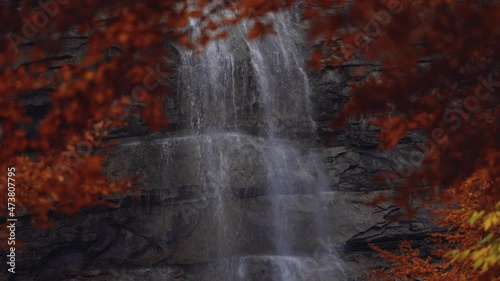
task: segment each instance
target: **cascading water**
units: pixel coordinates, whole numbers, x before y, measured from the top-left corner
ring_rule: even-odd
[[[292,28],[291,13],[281,13],[272,16],[277,36],[268,36],[259,40],[247,41],[250,52],[251,61],[257,82],[257,88],[260,94],[262,106],[262,115],[265,125],[264,131],[272,148],[264,157],[267,169],[268,187],[272,193],[285,194],[295,189],[293,179],[290,175],[291,165],[301,165],[301,159],[299,151],[286,142],[291,135],[287,129],[294,128],[302,128],[302,133],[312,136],[314,128],[314,123],[311,119],[309,113],[310,106],[309,101],[310,90],[307,77],[303,69],[303,62],[294,41],[294,34],[290,32]],[[293,229],[289,229],[290,223],[289,213],[282,206],[281,198],[277,197],[272,209],[275,251],[280,254],[292,254],[292,242],[294,234]]]
[[[244,23],[233,29],[228,39],[210,43],[202,54],[187,50],[181,50],[181,66],[179,70],[179,94],[186,122],[182,131],[183,136],[163,140],[164,155],[175,153],[176,147],[189,146],[192,159],[198,159],[193,177],[197,177],[201,184],[200,192],[209,198],[211,208],[203,210],[212,214],[213,222],[207,230],[207,236],[216,236],[198,245],[200,251],[219,266],[203,276],[197,276],[192,280],[265,280],[274,281],[343,280],[327,271],[339,265],[335,254],[323,254],[320,259],[316,251],[303,249],[298,246],[301,237],[294,221],[294,215],[286,206],[299,194],[306,194],[310,200],[320,201],[319,194],[327,184],[321,165],[313,153],[308,152],[303,146],[313,146],[315,126],[311,116],[310,96],[311,92],[305,70],[303,55],[295,41],[299,36],[295,31],[292,13],[271,14],[267,20],[272,20],[277,34],[254,40],[247,40],[245,35],[251,23]],[[253,238],[245,221],[246,213],[239,211],[244,200],[249,197],[260,197],[268,203],[257,206],[264,219],[270,220],[270,224]],[[247,187],[236,186],[248,171],[263,174],[262,180],[246,183]],[[319,215],[311,225],[313,235],[320,238],[323,221]],[[165,170],[164,179],[177,176]],[[171,157],[165,156],[171,164],[175,165]],[[258,247],[247,246],[253,241]],[[244,168],[250,165],[252,169]]]
[[[190,52],[183,52],[181,59],[182,64],[180,74],[181,92],[185,108],[189,108],[188,119],[188,129],[196,139],[198,156],[201,160],[199,170],[200,181],[205,194],[209,194],[215,201],[214,211],[217,218],[217,226],[215,230],[218,244],[223,244],[226,239],[226,217],[229,213],[226,207],[229,200],[227,192],[230,188],[230,178],[226,173],[230,169],[226,147],[239,147],[239,136],[226,134],[232,131],[236,131],[236,122],[231,122],[231,119],[235,120],[236,114],[236,108],[234,102],[236,92],[235,57],[231,54],[229,44],[218,42],[208,46],[203,55],[197,55]],[[225,255],[222,250],[215,254],[219,256]],[[228,115],[233,117],[228,120]]]

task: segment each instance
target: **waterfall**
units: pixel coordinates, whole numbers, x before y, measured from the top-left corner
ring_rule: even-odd
[[[268,185],[272,193],[281,194],[293,189],[293,178],[290,174],[291,165],[301,165],[300,152],[286,142],[290,135],[287,129],[299,127],[305,122],[304,133],[313,134],[314,124],[308,113],[310,105],[309,101],[310,91],[308,84],[308,79],[303,69],[303,62],[293,38],[291,17],[290,13],[281,13],[271,16],[275,25],[276,36],[267,36],[258,40],[246,41],[248,45],[252,64],[257,83],[257,88],[260,94],[262,107],[262,114],[265,125],[265,132],[273,149],[266,153],[264,158],[268,173]],[[272,209],[275,251],[281,254],[289,254],[293,252],[291,248],[294,234],[293,230],[289,229],[290,214],[283,207],[277,196],[277,204],[273,204]]]
[[[298,245],[301,238],[293,212],[289,210],[288,204],[301,204],[300,200],[313,200],[320,209],[320,192],[328,188],[325,174],[317,157],[309,148],[315,143],[315,125],[311,116],[312,109],[310,100],[311,90],[304,66],[305,54],[295,43],[300,36],[295,26],[292,12],[269,15],[267,19],[274,23],[276,34],[248,41],[245,36],[252,23],[246,22],[233,29],[229,38],[210,43],[201,55],[189,50],[181,50],[181,61],[178,92],[185,122],[180,130],[180,135],[163,141],[165,155],[175,154],[175,147],[188,146],[191,159],[196,159],[192,178],[196,177],[201,184],[197,192],[209,197],[210,207],[203,212],[210,212],[213,222],[207,230],[207,240],[199,245],[199,251],[210,257],[217,265],[202,276],[196,277],[192,280],[262,280],[277,281],[340,280],[331,273],[341,267],[335,253],[318,255],[316,240],[308,250]],[[253,237],[242,204],[246,206],[249,197],[259,198],[259,213],[271,223]],[[309,233],[319,239],[325,223],[319,214],[310,225]],[[162,176],[166,185],[169,177],[177,176],[166,170]],[[261,173],[262,177],[248,177],[248,172]],[[164,156],[171,166],[176,164],[172,157]]]

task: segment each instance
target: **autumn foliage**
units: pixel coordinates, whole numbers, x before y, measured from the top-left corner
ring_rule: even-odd
[[[47,212],[52,211],[74,215],[82,206],[104,202],[95,199],[129,188],[131,183],[127,180],[117,183],[109,183],[103,169],[105,151],[114,145],[106,140],[114,128],[127,126],[129,118],[138,116],[153,129],[165,128],[168,123],[163,114],[163,100],[169,89],[165,81],[170,74],[166,63],[157,63],[167,56],[168,47],[166,42],[174,42],[192,48],[201,48],[210,41],[227,36],[219,27],[236,24],[243,18],[256,18],[268,12],[290,7],[291,2],[283,5],[274,1],[238,1],[234,2],[214,1],[199,1],[197,5],[188,5],[186,1],[121,1],[116,0],[94,1],[73,1],[61,0],[27,1],[3,1],[0,5],[0,15],[2,19],[2,34],[0,50],[0,102],[3,109],[0,113],[1,137],[0,170],[7,171],[7,167],[16,167],[17,179],[16,207],[26,214],[31,214],[44,225],[48,223]],[[33,124],[33,120],[28,111],[30,97],[49,92],[50,108],[40,124]],[[85,53],[79,61],[65,60],[64,52],[72,47],[67,45],[69,37],[83,39]],[[190,19],[201,25],[200,32],[194,40],[190,32]],[[219,14],[224,10],[237,11],[229,18],[216,18],[208,16]],[[0,191],[6,192],[6,175],[1,175]],[[257,23],[251,32],[259,35],[264,24]],[[7,202],[3,195],[0,200],[0,209],[5,209]],[[30,129],[34,125],[36,130]]]
[[[500,29],[493,19],[500,15],[499,2],[493,1],[356,1],[344,11],[331,15],[331,11],[318,6],[306,10],[312,21],[311,38],[323,38],[322,44],[313,53],[311,65],[318,67],[336,67],[360,59],[373,61],[376,65],[368,79],[352,84],[352,99],[334,122],[335,127],[341,127],[346,119],[353,116],[370,118],[369,124],[379,127],[380,148],[391,149],[410,133],[422,134],[426,138],[404,159],[398,159],[401,164],[399,168],[382,174],[380,178],[396,191],[395,196],[378,200],[389,200],[408,208],[410,217],[418,208],[429,208],[436,215],[437,223],[447,231],[432,234],[438,246],[433,257],[422,257],[417,249],[413,249],[409,242],[401,244],[401,252],[397,254],[374,247],[393,266],[385,271],[377,271],[371,280],[413,280],[418,277],[427,280],[495,280],[498,276],[500,260],[498,203],[500,199],[498,186],[500,173],[499,165],[500,155],[498,147],[500,140],[498,121],[499,105],[498,53]],[[471,217],[484,223],[471,224]],[[321,28],[328,25],[337,27],[333,29]]]
[[[321,45],[316,48],[313,65],[338,66],[360,58],[373,61],[376,66],[368,79],[352,85],[353,97],[333,125],[341,126],[346,118],[354,116],[372,116],[371,124],[380,128],[381,148],[391,149],[409,132],[416,131],[427,137],[408,162],[414,166],[413,171],[396,175],[404,180],[404,186],[396,199],[398,203],[408,202],[408,196],[422,193],[422,185],[427,186],[426,191],[436,191],[431,187],[456,187],[474,173],[481,173],[485,180],[499,183],[498,119],[498,73],[498,53],[500,28],[494,19],[499,16],[500,11],[498,2],[474,1],[356,1],[347,9],[330,16],[331,11],[319,8],[307,12],[312,16],[311,38],[324,38]],[[498,189],[492,188],[487,191],[490,196],[499,196]],[[387,178],[393,184],[393,178]],[[323,28],[329,26],[336,28]]]
[[[369,118],[369,124],[379,127],[380,148],[391,149],[410,133],[416,133],[426,137],[406,159],[400,159],[400,168],[382,174],[380,178],[397,191],[393,197],[378,200],[389,200],[408,208],[410,217],[418,208],[430,208],[434,212],[438,224],[446,228],[446,232],[433,234],[438,246],[433,258],[420,256],[418,250],[411,248],[410,243],[403,243],[399,255],[375,247],[393,267],[379,272],[372,280],[413,280],[418,277],[427,280],[493,280],[497,277],[500,262],[498,233],[499,229],[498,206],[500,199],[498,186],[500,173],[499,130],[498,122],[500,81],[498,77],[500,26],[493,20],[500,15],[499,1],[357,1],[338,14],[315,4],[306,10],[312,21],[311,37],[323,39],[313,54],[311,65],[315,67],[337,67],[361,59],[375,62],[369,78],[352,85],[352,98],[333,125],[339,129],[352,116]],[[478,217],[483,223],[469,224],[473,213]],[[330,30],[322,26],[336,26]]]
[[[428,207],[437,202],[444,204],[453,210],[445,214],[435,211],[441,223],[455,227],[455,235],[470,234],[460,238],[440,237],[461,250],[474,248],[487,232],[466,223],[474,211],[494,212],[499,198],[500,133],[498,123],[500,82],[498,78],[500,5],[498,1],[406,0],[360,1],[322,0],[277,0],[193,1],[173,1],[91,0],[79,1],[57,0],[37,1],[25,0],[0,2],[3,36],[0,40],[0,121],[1,131],[0,171],[7,171],[7,167],[16,166],[17,206],[43,223],[47,223],[49,210],[74,215],[82,206],[105,202],[96,200],[131,187],[130,180],[109,183],[103,169],[106,151],[115,144],[107,139],[114,128],[126,126],[131,116],[138,116],[153,129],[165,128],[168,123],[163,117],[163,100],[168,91],[165,79],[170,74],[168,65],[157,63],[168,54],[167,42],[201,50],[208,42],[226,37],[227,29],[243,20],[251,19],[255,22],[248,35],[249,39],[272,33],[272,24],[264,16],[268,13],[298,7],[308,25],[307,37],[314,44],[310,62],[312,68],[336,68],[368,60],[372,66],[368,77],[351,85],[351,100],[333,122],[333,128],[341,129],[349,117],[366,117],[367,124],[379,127],[380,149],[391,149],[411,132],[426,137],[400,168],[383,175],[381,179],[397,191],[389,200],[408,207],[410,215],[416,207],[411,198],[419,198]],[[38,125],[27,112],[29,97],[39,93],[49,93],[50,109]],[[68,36],[82,38],[85,51],[81,60],[73,61],[64,57]],[[426,270],[417,274],[430,274],[433,268],[442,272],[449,264],[432,264],[427,260],[415,260]],[[419,254],[403,243],[403,251],[410,256]],[[1,175],[0,192],[5,193],[5,175]],[[0,196],[0,210],[5,209],[6,201]],[[498,224],[492,227],[494,237],[498,237]],[[193,25],[199,32],[193,37]],[[388,259],[396,257],[383,252]],[[473,261],[464,259],[464,266]],[[455,203],[463,207],[454,209]]]
[[[459,187],[447,190],[443,196],[447,196],[446,204],[438,207],[429,205],[428,207],[432,212],[432,217],[441,230],[430,234],[430,239],[435,248],[430,256],[423,254],[408,241],[402,243],[397,253],[384,250],[374,245],[371,246],[390,264],[389,268],[372,270],[366,279],[375,281],[412,280],[416,278],[424,278],[424,280],[459,280],[467,281],[498,280],[500,276],[500,202],[494,202],[493,198],[483,196],[483,192],[490,188],[490,183],[484,181],[479,178],[472,178],[467,180]],[[484,206],[495,206],[491,209],[484,210]]]
[[[1,135],[0,169],[7,172],[7,167],[16,167],[16,206],[18,215],[27,214],[34,215],[38,223],[48,224],[48,211],[55,211],[65,214],[74,214],[83,206],[102,202],[102,197],[123,190],[131,185],[128,181],[112,183],[108,181],[103,169],[105,151],[111,144],[105,141],[112,128],[125,125],[129,116],[138,112],[153,128],[167,124],[162,118],[161,95],[165,93],[165,87],[159,86],[148,92],[142,88],[133,88],[141,84],[148,74],[147,67],[156,67],[151,63],[164,53],[164,32],[159,26],[159,19],[163,16],[152,11],[161,11],[155,1],[138,3],[118,1],[55,1],[44,1],[45,7],[36,1],[9,1],[0,5],[3,33],[0,58],[1,71],[0,100],[3,109],[0,113]],[[75,63],[61,63],[58,54],[71,46],[65,46],[65,37],[71,35],[85,39],[86,52],[82,60]],[[33,118],[29,114],[27,100],[45,92],[49,93],[50,109],[40,124],[33,124]],[[2,192],[6,192],[6,172],[1,177]],[[1,196],[1,209],[6,209],[6,196]],[[118,56],[109,56],[111,50],[117,50]],[[171,4],[165,10],[173,10]],[[36,125],[36,130],[27,128]],[[131,40],[135,37],[143,40]],[[133,102],[142,104],[134,106]]]

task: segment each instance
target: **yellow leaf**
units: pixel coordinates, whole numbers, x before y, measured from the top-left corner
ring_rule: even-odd
[[[489,241],[493,238],[494,234],[492,233],[490,233],[480,241],[479,244],[483,244]]]
[[[463,260],[469,255],[470,251],[471,250],[466,250],[460,253],[460,259]]]
[[[488,230],[491,226],[493,222],[493,221],[491,217],[487,217],[484,222],[484,226],[485,230]]]
[[[477,219],[479,219],[484,213],[484,211],[478,212],[476,211],[475,210],[469,220],[470,225],[473,225]]]
[[[474,269],[478,269],[483,263],[482,260],[479,259],[475,261],[473,265]]]

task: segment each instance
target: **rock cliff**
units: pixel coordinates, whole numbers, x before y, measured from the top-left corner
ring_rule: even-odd
[[[390,247],[407,238],[423,239],[432,226],[423,214],[410,221],[393,222],[386,219],[399,209],[387,203],[373,206],[365,204],[380,194],[392,193],[372,179],[376,173],[385,169],[396,169],[420,140],[416,137],[405,139],[393,151],[381,151],[377,148],[376,129],[365,125],[364,120],[354,120],[341,131],[330,130],[329,122],[349,99],[348,84],[378,72],[377,66],[366,62],[352,63],[336,69],[329,68],[307,73],[310,89],[311,117],[316,127],[311,134],[307,118],[299,118],[289,122],[288,115],[296,116],[300,113],[285,110],[278,114],[275,132],[287,132],[288,140],[280,145],[280,153],[293,161],[285,161],[288,180],[285,188],[269,188],[269,171],[265,164],[276,144],[258,113],[264,106],[248,50],[235,55],[233,70],[239,78],[234,81],[234,96],[221,98],[217,103],[231,104],[232,111],[227,113],[237,131],[206,135],[193,133],[193,121],[190,112],[210,108],[214,113],[225,108],[211,103],[195,106],[187,100],[182,72],[186,75],[180,52],[172,47],[167,63],[177,68],[177,74],[166,81],[176,90],[165,100],[166,112],[173,124],[168,130],[152,133],[143,123],[133,123],[131,127],[113,132],[112,138],[122,141],[109,155],[106,167],[109,177],[114,180],[130,174],[137,174],[140,195],[122,195],[109,198],[118,204],[119,208],[87,208],[75,217],[53,216],[53,227],[49,229],[34,229],[26,216],[17,236],[25,242],[24,248],[19,250],[17,280],[277,280],[276,275],[283,275],[283,268],[292,268],[287,274],[315,280],[359,280],[365,266],[381,263],[366,245],[372,243]],[[62,54],[46,59],[55,68],[65,63],[78,63],[86,48],[85,38],[68,35]],[[275,258],[273,237],[265,234],[272,232],[273,219],[271,215],[287,214],[284,233],[293,233],[288,239],[290,255],[283,258]],[[50,107],[49,91],[26,94],[26,103],[38,123]],[[226,186],[224,195],[225,204],[221,209],[217,184]],[[223,158],[206,158],[207,153],[224,153]],[[307,53],[306,47],[299,44],[300,53]],[[281,276],[282,280],[307,280],[294,279]],[[220,216],[224,216],[224,224],[220,225]],[[212,165],[219,168],[207,171]],[[223,122],[227,119],[207,121]],[[206,164],[215,159],[219,162]]]

